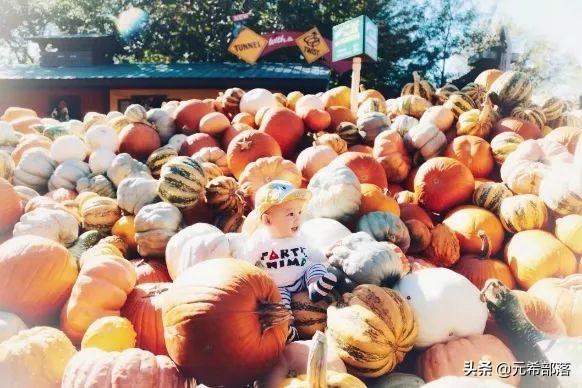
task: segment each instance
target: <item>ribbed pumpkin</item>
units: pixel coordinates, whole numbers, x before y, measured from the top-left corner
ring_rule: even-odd
[[[433,228],[431,230],[431,235],[430,242],[424,253],[428,261],[437,266],[442,267],[450,267],[458,261],[460,257],[460,246],[459,241],[454,231],[445,224],[438,224]]]
[[[516,118],[510,117],[506,117],[496,122],[491,131],[492,136],[496,136],[504,132],[513,132],[521,136],[526,140],[531,139],[537,139],[541,137],[541,129],[531,122]]]
[[[491,241],[491,250],[494,255],[502,248],[504,236],[504,230],[502,225],[496,215],[485,209],[476,206],[466,205],[454,209],[443,219],[443,224],[447,225],[455,232],[460,244],[462,253],[479,253],[481,250],[482,241],[478,234],[480,230],[484,231]]]
[[[486,182],[477,186],[477,184],[473,194],[473,204],[488,210],[495,214],[497,214],[501,203],[503,199],[514,195],[504,183],[490,182]]]
[[[88,200],[80,207],[80,213],[83,220],[83,228],[86,230],[96,230],[104,232],[109,232],[113,226],[121,216],[121,211],[117,203],[113,198],[99,196]]]
[[[319,145],[305,148],[298,156],[296,162],[297,168],[300,170],[303,182],[308,182],[315,173],[330,163],[339,155],[330,147]]]
[[[271,157],[263,157],[249,163],[240,175],[239,180],[240,185],[245,188],[245,193],[253,198],[260,187],[274,180],[284,180],[289,182],[296,187],[301,187],[302,177],[300,172],[296,165],[290,161],[284,159],[280,156],[273,156]]]
[[[364,231],[378,241],[388,241],[400,247],[404,253],[407,251],[410,245],[410,236],[406,226],[399,217],[391,213],[378,211],[365,214],[359,220],[357,226],[357,231]]]
[[[135,238],[137,245],[137,250],[140,255],[145,256],[163,257],[169,240],[173,235],[177,233],[182,221],[182,215],[179,209],[174,205],[164,202],[160,202],[143,206],[135,217]]]
[[[548,211],[543,201],[538,196],[531,194],[522,194],[504,198],[501,202],[498,214],[504,228],[511,233],[516,233],[525,230],[538,229],[542,229],[546,222],[548,217]]]
[[[413,72],[413,83],[408,83],[402,88],[401,92],[401,96],[408,95],[416,95],[426,99],[426,100],[431,101],[435,92],[435,87],[427,81],[421,78],[417,71]]]
[[[335,343],[340,356],[352,374],[363,377],[376,377],[391,372],[397,364],[403,360],[405,354],[412,349],[418,333],[418,324],[410,307],[399,293],[393,290],[373,285],[360,285],[351,293],[344,294],[341,303],[338,307],[332,305],[328,309],[328,334],[331,341]]]
[[[253,130],[251,131],[245,131],[235,136],[228,147],[227,154],[227,158],[228,166],[234,177],[238,179],[240,175],[248,164],[262,157],[277,156],[281,156],[281,149],[275,138],[266,133]]]
[[[543,103],[542,107],[542,111],[546,117],[547,123],[558,119],[562,116],[563,112],[567,109],[566,104],[562,99],[555,97],[550,97]]]
[[[512,271],[520,287],[527,290],[530,287],[537,281],[549,277],[562,277],[574,273],[577,269],[577,264],[575,256],[569,248],[562,243],[551,234],[545,231],[539,230],[527,230],[515,234],[505,247],[505,259]]]
[[[532,83],[527,75],[521,72],[515,71],[507,71],[497,78],[490,87],[489,92],[494,93],[495,103],[508,111],[520,103],[528,100],[531,96],[533,89]]]
[[[370,113],[380,113],[384,115],[386,114],[386,109],[385,100],[373,97],[370,97],[358,106],[357,115],[358,118],[364,117]]]
[[[313,143],[313,146],[326,146],[332,149],[338,155],[348,151],[348,145],[346,141],[338,134],[334,133],[333,134],[321,132],[317,134]]]
[[[560,216],[564,216],[570,214],[582,214],[582,183],[580,171],[574,163],[556,163],[544,176],[539,187],[539,197],[543,200],[547,207]],[[565,152],[561,155],[568,158],[571,154]]]
[[[390,121],[387,116],[383,113],[379,112],[370,112],[359,117],[357,121],[357,126],[364,143],[368,145],[373,145],[374,141],[378,134],[389,129],[390,127]]]
[[[582,133],[582,129],[570,126],[563,126],[565,127],[560,127],[553,130],[544,138],[555,141],[563,145],[567,148],[570,153],[574,154],[577,143],[578,143]]]
[[[491,258],[491,246],[489,238],[484,231],[480,230],[478,235],[482,242],[481,252],[478,254],[471,254],[463,255],[451,269],[459,273],[469,279],[480,291],[484,286],[486,281],[491,278],[498,279],[511,289],[515,288],[515,280],[509,267],[502,261],[495,258]]]
[[[152,152],[161,146],[161,140],[156,130],[152,127],[148,125],[140,123],[132,123],[123,128],[119,135],[119,152],[129,154],[134,158],[140,160],[146,160]]]
[[[446,148],[443,155],[457,160],[469,168],[475,178],[483,178],[489,176],[494,166],[494,162],[489,143],[480,137],[469,135],[464,135],[455,138]]]
[[[447,101],[442,105],[451,110],[458,120],[462,113],[467,112],[477,107],[473,99],[464,93],[460,92],[455,92],[448,96]]]
[[[32,135],[26,135],[22,137],[16,147],[11,154],[15,164],[17,165],[24,154],[29,149],[38,147],[43,148],[48,151],[50,151],[52,143],[50,139],[45,136],[36,134]]]
[[[40,326],[25,330],[0,343],[0,376],[3,376],[4,386],[20,387],[53,388],[61,387],[61,382],[65,368],[70,359],[75,355],[76,349],[64,333],[52,327]],[[36,371],[31,374],[31,370]]]
[[[478,83],[474,82],[470,82],[464,86],[460,91],[465,94],[471,98],[475,102],[477,106],[481,106],[483,104],[487,90],[483,86]]]
[[[292,295],[291,306],[291,310],[294,318],[293,325],[297,329],[300,339],[310,339],[318,330],[323,332],[326,328],[327,318],[327,309],[329,305],[328,301],[323,300],[316,302],[311,301],[307,292],[299,292]]]
[[[530,122],[536,126],[541,129],[545,127],[546,121],[545,116],[541,108],[535,105],[518,105],[510,112],[510,116],[516,118]]]
[[[413,127],[419,123],[419,120],[413,117],[405,115],[398,115],[392,120],[391,124],[390,129],[397,131],[400,136],[402,137]],[[451,110],[446,110],[449,112]],[[432,107],[428,109],[432,109]],[[447,108],[442,108],[445,109]]]
[[[186,138],[186,139],[182,144],[179,151],[179,156],[191,156],[205,147],[219,147],[219,146],[215,138],[205,133],[194,133]]]
[[[459,88],[453,84],[447,83],[444,85],[436,90],[435,97],[436,102],[440,104],[444,104],[450,95],[455,92],[459,92]]]
[[[212,259],[200,263],[182,273],[167,292],[163,300],[163,320],[166,346],[169,354],[179,367],[184,376],[194,376],[202,383],[210,385],[241,386],[259,377],[269,371],[283,351],[288,330],[289,313],[280,302],[281,297],[274,283],[263,271],[244,261],[231,259]]]
[[[0,309],[14,312],[29,324],[36,324],[49,322],[65,302],[76,279],[78,270],[75,260],[64,246],[46,238],[28,235],[28,236],[15,237],[0,245]]]
[[[371,183],[383,188],[387,188],[387,179],[385,171],[380,163],[371,155],[358,152],[352,152],[348,151],[336,157],[331,164],[336,165],[344,165],[354,172],[361,184],[362,183]]]
[[[170,287],[171,283],[161,283],[155,283],[141,284],[137,285],[129,295],[121,311],[121,315],[129,320],[133,325],[137,333],[136,340],[136,347],[149,351],[157,355],[167,355],[166,345],[164,339],[164,329],[162,319],[162,301],[164,294]]]
[[[429,107],[422,116],[419,122],[427,122],[432,124],[439,128],[440,131],[446,132],[451,127],[453,123],[455,118],[452,111],[440,105]]]
[[[5,178],[0,178],[0,200],[2,204],[0,208],[0,234],[8,232],[11,232],[15,225],[19,220],[23,212],[23,206],[20,197],[11,184]]]
[[[296,146],[305,131],[304,124],[300,117],[292,111],[286,108],[275,108],[267,110],[260,126],[259,131],[263,132],[271,136],[279,144],[283,156],[289,158],[294,155]]]
[[[491,149],[495,162],[499,165],[503,164],[504,162],[511,153],[516,150],[519,145],[525,140],[522,136],[514,132],[503,132],[497,135],[492,138],[490,143]]]
[[[132,264],[124,259],[111,255],[91,256],[84,262],[74,286],[69,299],[61,311],[61,328],[75,344],[79,343],[90,324],[100,317],[111,315],[119,315],[119,311],[125,303],[127,296],[135,286],[136,276],[135,270]]]
[[[361,142],[362,139],[357,126],[351,122],[343,121],[338,124],[335,128],[335,132],[346,142],[348,146],[352,146]]]
[[[224,95],[223,93],[219,98],[219,99],[223,108],[223,112],[228,116],[233,117],[240,112],[239,107],[240,101],[245,92],[241,89],[237,87],[225,89]]]
[[[519,375],[509,377],[505,374],[498,372],[500,369],[499,365],[513,365],[517,361],[510,349],[494,336],[490,335],[472,335],[465,338],[456,339],[446,343],[437,344],[426,350],[419,358],[417,371],[420,376],[427,382],[433,381],[445,376],[466,376],[464,369],[464,365],[469,362],[478,365],[482,362],[490,362],[492,369],[491,376],[499,381],[507,382],[517,387],[521,379]],[[473,385],[453,385],[456,386],[475,386]]]
[[[105,197],[116,198],[116,191],[114,186],[112,182],[103,175],[97,174],[91,174],[91,175],[83,177],[77,180],[76,189],[77,192],[91,191]]]
[[[360,91],[358,94],[358,105],[359,105],[366,101],[367,99],[372,98],[376,98],[382,100],[385,104],[385,97],[378,91],[374,89],[364,89],[364,88],[361,84],[360,87]]]
[[[504,72],[498,69],[487,69],[489,70],[485,70],[479,74],[476,78],[474,82],[482,86],[487,90],[489,90],[496,79],[500,77],[503,73]]]
[[[159,196],[165,201],[173,204],[179,208],[187,208],[195,205],[207,182],[202,168],[199,163],[188,157],[182,156],[174,158],[162,166],[160,177],[158,191]]]
[[[468,201],[472,194],[474,189],[474,178],[471,172],[466,166],[454,159],[445,157],[437,157],[429,160],[421,165],[414,179],[414,189],[419,199],[419,203],[431,211],[441,213]]]
[[[582,215],[578,214],[572,214],[559,218],[555,222],[555,228],[554,233],[557,238],[575,253],[579,255],[582,254]]]
[[[422,251],[427,248],[430,243],[431,237],[431,233],[428,227],[422,222],[418,220],[412,219],[413,220],[406,221],[405,224],[409,232],[411,242],[408,251],[410,253],[417,253]]]
[[[411,160],[405,148],[403,139],[396,130],[383,131],[374,141],[373,156],[383,167],[389,182],[401,182],[408,176],[411,166]]]
[[[456,126],[456,131],[457,135],[472,135],[486,138],[490,132],[495,120],[495,116],[493,112],[493,106],[489,97],[487,97],[481,110],[477,109],[471,109],[460,114]]]
[[[408,115],[416,118],[420,118],[429,107],[432,106],[431,102],[424,98],[419,96],[413,95],[405,95],[400,97],[395,100],[395,110],[394,114],[399,115]]]
[[[420,123],[410,129],[404,136],[404,144],[410,149],[417,150],[424,160],[427,160],[438,155],[443,151],[447,144],[447,140],[445,134],[439,130],[436,126],[430,123],[421,121]]]
[[[360,186],[362,197],[359,210],[359,214],[362,215],[372,212],[378,211],[385,212],[389,212],[397,216],[400,216],[400,209],[398,204],[394,198],[390,196],[386,189],[383,189],[374,184],[368,183],[362,183]]]
[[[213,163],[206,162],[202,162],[200,165],[202,169],[207,182],[217,177],[222,176],[223,176],[223,172],[221,168],[215,164]]]
[[[202,118],[207,114],[212,112],[213,110],[209,104],[197,99],[191,99],[193,100],[184,101],[180,103],[174,114],[176,129],[179,132],[187,135],[191,135],[195,133],[199,130],[199,125]]]
[[[151,173],[154,178],[159,179],[162,166],[167,162],[174,158],[174,157],[178,156],[178,152],[174,148],[167,146],[165,146],[158,149],[151,153],[146,162],[147,167],[149,168]]]

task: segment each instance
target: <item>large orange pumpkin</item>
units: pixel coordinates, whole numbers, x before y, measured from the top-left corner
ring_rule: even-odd
[[[240,175],[239,180],[240,186],[243,187],[246,194],[253,198],[260,187],[274,180],[282,180],[290,182],[294,187],[301,187],[302,177],[300,171],[294,163],[279,156],[273,156],[260,158],[248,164]]]
[[[537,139],[541,137],[541,130],[536,125],[529,121],[519,119],[510,117],[499,120],[492,129],[490,136],[493,137],[503,132],[513,132],[521,136],[526,140],[531,139]]]
[[[304,114],[303,119],[306,126],[310,130],[315,133],[326,130],[330,127],[331,123],[331,115],[326,111],[322,109],[310,109]]]
[[[349,122],[355,124],[356,122],[356,117],[352,111],[348,108],[341,106],[331,106],[326,108],[326,111],[330,114],[331,118],[331,123],[329,127],[330,131],[334,132],[341,122]]]
[[[23,206],[20,197],[9,182],[3,178],[0,178],[0,234],[13,231],[14,226],[19,220],[23,212]]]
[[[362,183],[360,186],[362,197],[358,215],[362,215],[376,211],[389,212],[397,216],[400,216],[400,209],[398,204],[394,198],[390,196],[386,189],[383,189],[375,184],[367,183]]]
[[[149,351],[157,355],[167,355],[167,352],[164,337],[164,328],[162,320],[162,299],[164,294],[172,284],[171,283],[149,283],[137,285],[129,295],[121,311],[121,316],[125,317],[131,322],[137,334],[136,341],[136,347]]]
[[[385,170],[379,162],[371,155],[359,152],[353,152],[349,151],[340,155],[334,159],[333,164],[344,165],[354,172],[361,184],[362,183],[369,183],[374,184],[384,189],[387,188],[387,179]]]
[[[272,136],[279,145],[283,156],[288,159],[294,155],[296,146],[305,132],[304,124],[300,117],[294,112],[289,109],[280,107],[269,109],[265,114],[261,122],[259,130]]]
[[[174,114],[176,130],[180,133],[188,135],[196,133],[199,129],[199,125],[202,118],[207,114],[213,112],[211,105],[197,99],[185,101],[180,103]]]
[[[469,201],[472,195],[474,188],[474,178],[470,170],[464,165],[455,159],[444,157],[437,157],[429,160],[421,165],[414,179],[414,190],[418,197],[420,204],[429,210],[438,213],[446,212],[455,206],[460,205]]]
[[[476,254],[481,252],[482,240],[479,236],[479,231],[483,231],[488,237],[491,243],[491,250],[492,254],[496,254],[503,247],[504,231],[503,226],[495,214],[485,209],[471,205],[466,205],[454,209],[443,219],[443,224],[449,226],[455,233],[459,241],[462,253],[472,253]]]
[[[288,331],[290,312],[283,307],[278,289],[266,273],[253,265],[241,260],[229,259],[210,259],[189,268],[178,277],[165,295],[163,302],[163,318],[166,346],[169,354],[185,376],[195,376],[201,383],[212,386],[243,386],[269,371],[283,352]]]
[[[148,125],[140,123],[132,123],[123,128],[119,135],[119,149],[120,153],[127,153],[136,159],[145,161],[150,155],[150,154],[161,146],[161,141],[157,131],[152,127]]]
[[[16,314],[30,324],[48,323],[54,316],[67,300],[77,276],[77,265],[74,258],[65,247],[58,243],[43,237],[27,235],[13,238],[0,245],[0,310],[7,310]]]
[[[416,204],[408,203],[399,203],[400,211],[400,218],[404,221],[408,221],[414,219],[420,221],[426,225],[431,230],[434,226],[433,221],[423,208]]]
[[[322,168],[326,166],[337,157],[337,153],[330,147],[321,145],[314,145],[316,146],[309,147],[303,150],[297,157],[296,164],[300,171],[304,182],[308,182],[314,174]]]
[[[238,179],[240,175],[248,164],[262,157],[277,156],[281,156],[281,148],[275,139],[269,134],[255,130],[248,130],[241,133],[234,137],[230,143],[227,150],[227,161],[229,169],[234,177]]]
[[[196,133],[187,137],[187,138],[182,145],[179,152],[179,156],[191,156],[205,147],[219,147],[218,143],[213,137],[208,134],[204,133]]]
[[[230,143],[235,136],[244,131],[254,129],[254,127],[241,123],[236,123],[226,129],[222,134],[221,142],[223,150],[227,150]]]
[[[172,280],[168,272],[166,265],[162,262],[158,260],[154,259],[145,260],[143,259],[136,259],[132,260],[136,273],[136,285],[147,283],[160,283],[171,282]]]
[[[480,137],[471,135],[464,135],[455,138],[447,147],[443,155],[457,160],[469,168],[475,178],[483,178],[489,176],[494,166],[494,161],[489,144],[487,141]]]
[[[394,130],[382,131],[374,140],[373,155],[383,167],[385,171],[387,179],[391,182],[400,182],[407,178],[409,174],[411,166],[411,160],[405,148],[402,137]]]

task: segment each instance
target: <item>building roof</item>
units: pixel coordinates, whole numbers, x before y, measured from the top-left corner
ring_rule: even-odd
[[[82,67],[43,67],[36,65],[22,65],[0,68],[0,84],[19,86],[99,87],[138,87],[225,88],[235,85],[241,87],[271,87],[276,86],[280,89],[297,89],[301,86],[306,90],[325,90],[330,77],[330,70],[324,67],[287,63],[260,63],[253,65],[242,63],[204,63],[144,64],[123,64]]]

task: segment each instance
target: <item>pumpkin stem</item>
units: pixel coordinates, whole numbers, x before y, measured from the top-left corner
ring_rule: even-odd
[[[490,240],[486,233],[482,230],[479,230],[478,233],[479,238],[480,238],[482,243],[481,248],[482,259],[490,259],[491,253],[491,245]]]
[[[261,301],[259,305],[259,319],[263,332],[268,330],[273,327],[284,323],[293,321],[293,316],[290,310],[289,310],[281,303],[273,302]]]
[[[326,336],[321,331],[317,331],[313,336],[310,351],[308,356],[307,373],[308,388],[327,388],[327,372],[326,357],[327,347]]]

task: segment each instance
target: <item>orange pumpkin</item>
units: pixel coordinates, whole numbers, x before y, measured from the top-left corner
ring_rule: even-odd
[[[404,222],[414,219],[420,221],[426,225],[431,230],[434,226],[433,221],[423,208],[416,204],[408,203],[399,203],[400,211],[400,217]]]
[[[137,244],[135,238],[135,231],[134,216],[123,216],[115,222],[113,226],[111,231],[112,235],[115,235],[120,237],[130,249],[137,250]]]
[[[504,230],[502,224],[495,214],[483,208],[471,205],[466,205],[454,209],[444,218],[443,223],[451,228],[455,233],[459,241],[462,253],[481,253],[482,239],[478,236],[481,229],[489,238],[491,242],[491,250],[492,254],[496,254],[502,248],[504,237]]]
[[[359,144],[355,144],[357,145],[350,146],[348,149],[348,151],[354,152],[358,152],[365,153],[371,155],[373,154],[373,148],[367,145]]]
[[[131,123],[123,128],[119,135],[119,149],[120,153],[127,153],[136,159],[145,161],[150,155],[150,154],[161,146],[161,141],[157,131],[151,126],[141,123]]]
[[[342,85],[328,90],[321,96],[321,99],[327,108],[328,107],[335,106],[350,107],[350,101],[351,89],[347,87]]]
[[[386,189],[383,189],[376,185],[369,183],[363,183],[360,185],[360,189],[362,196],[359,211],[359,216],[372,212],[378,211],[389,212],[397,216],[400,216],[400,209],[398,204],[394,198],[390,196]]]
[[[181,102],[174,113],[175,125],[177,131],[187,135],[191,135],[198,132],[201,119],[207,114],[213,112],[211,105],[195,98],[191,100]]]
[[[509,267],[502,261],[491,257],[491,246],[489,238],[486,233],[480,230],[478,234],[482,241],[481,253],[477,255],[473,254],[464,255],[460,259],[451,269],[461,274],[471,281],[480,291],[484,286],[486,281],[491,278],[498,279],[511,289],[515,289],[515,280]]]
[[[271,157],[264,157],[260,158],[255,161],[248,164],[240,175],[239,180],[240,186],[244,188],[246,194],[253,198],[258,189],[262,186],[274,180],[284,180],[290,182],[293,186],[297,187],[301,186],[302,177],[300,172],[296,165],[290,161],[284,159],[280,156],[273,156]]]
[[[136,273],[136,285],[140,284],[149,283],[160,283],[171,282],[172,280],[168,272],[166,265],[162,262],[158,260],[154,259],[145,259],[141,258],[139,259],[135,259],[131,261],[134,265]]]
[[[412,253],[417,253],[422,251],[427,248],[430,243],[431,237],[431,233],[428,227],[422,222],[418,220],[412,219],[405,222],[405,224],[409,232],[410,238],[410,246],[407,252]]]
[[[476,83],[482,86],[487,90],[489,90],[491,86],[497,78],[503,74],[503,71],[502,71],[498,69],[489,69],[480,73],[475,80],[475,84]]]
[[[211,135],[218,135],[225,131],[230,125],[229,119],[223,114],[219,112],[212,112],[207,114],[201,119],[200,124],[200,133],[207,133]]]
[[[326,111],[330,114],[331,118],[331,123],[329,127],[331,131],[335,131],[339,124],[343,122],[349,122],[355,124],[356,122],[356,117],[352,111],[348,108],[341,106],[331,106],[326,108]]]
[[[470,170],[464,165],[455,159],[444,157],[437,157],[429,160],[421,165],[414,179],[414,190],[418,197],[419,203],[429,210],[438,213],[442,213],[458,205],[468,202],[472,195],[474,188],[474,178]]]
[[[12,238],[0,245],[0,310],[5,310],[15,313],[29,324],[38,324],[50,322],[67,299],[77,276],[77,265],[74,258],[64,246],[47,238],[29,235]]]
[[[304,182],[308,182],[320,169],[326,166],[330,163],[337,157],[337,153],[330,147],[322,145],[314,145],[316,146],[309,147],[303,150],[297,157],[296,164],[300,171]]]
[[[3,121],[10,122],[19,118],[26,117],[38,117],[36,111],[27,108],[17,107],[11,106],[6,109],[3,114],[0,118]]]
[[[426,259],[436,266],[443,267],[452,267],[460,258],[460,248],[459,241],[454,232],[447,225],[441,224],[437,224],[431,231],[431,238],[429,244],[424,252]]]
[[[0,178],[0,203],[2,204],[0,207],[0,234],[11,232],[23,213],[23,208],[20,196],[18,194],[10,183],[5,178]]]
[[[447,147],[443,155],[457,160],[469,168],[475,178],[483,178],[489,176],[494,166],[494,161],[489,144],[483,138],[471,135],[464,135],[455,138]]]
[[[541,130],[536,125],[529,121],[519,119],[511,117],[507,118],[503,118],[496,123],[492,129],[490,136],[493,137],[503,132],[513,132],[521,136],[526,140],[531,139],[537,139],[541,137]]]
[[[50,151],[52,142],[49,138],[43,135],[37,134],[32,135],[27,135],[22,138],[16,148],[12,151],[11,155],[14,162],[17,166],[24,153],[26,151],[32,148],[39,147],[43,148]]]
[[[169,354],[185,377],[195,376],[198,381],[206,385],[243,386],[269,371],[283,352],[291,313],[281,305],[281,297],[274,283],[265,272],[242,260],[228,259],[211,259],[200,263],[182,273],[166,293],[163,302],[163,320],[166,346]]]
[[[19,132],[23,134],[34,134],[39,132],[33,126],[42,124],[41,119],[37,117],[32,117],[22,117],[14,120],[10,122],[15,132]]]
[[[560,127],[553,130],[547,135],[544,137],[557,142],[567,147],[568,151],[574,155],[576,146],[579,141],[582,131],[582,129],[576,127],[568,126],[563,126],[565,127]]]
[[[492,374],[482,378],[489,378],[493,377],[506,383],[518,386],[520,381],[520,376],[505,376],[499,375],[497,367],[501,364],[512,365],[517,361],[510,349],[500,340],[494,336],[490,335],[472,335],[467,337],[461,338],[444,343],[434,345],[421,354],[418,360],[417,374],[427,382],[433,381],[445,376],[465,376],[464,367],[465,363],[472,361],[474,365],[479,365],[481,360],[487,360],[491,362],[492,370]]]
[[[277,156],[281,156],[281,149],[278,143],[273,137],[266,133],[255,130],[243,131],[232,139],[227,150],[227,161],[229,169],[234,177],[238,179],[246,166],[250,163],[262,157]]]
[[[322,109],[310,109],[304,115],[303,119],[306,127],[315,133],[322,131],[324,131],[330,127],[331,123],[331,115],[326,111]]]
[[[230,126],[222,133],[222,137],[221,142],[223,150],[227,150],[230,143],[235,136],[244,131],[254,129],[253,127],[246,124],[240,123],[236,123]]]
[[[408,176],[411,166],[411,160],[405,148],[403,139],[396,131],[390,130],[381,132],[374,140],[373,155],[376,160],[381,164],[385,171],[388,181],[393,182],[401,182]]]
[[[257,128],[256,127],[254,116],[249,113],[245,112],[240,112],[234,116],[231,122],[233,125],[236,124],[245,124],[253,128]]]
[[[213,137],[208,134],[204,133],[196,133],[187,137],[187,138],[182,145],[179,152],[179,156],[191,156],[205,147],[219,147],[218,143]]]
[[[164,338],[164,328],[162,320],[162,300],[164,293],[171,287],[171,282],[165,283],[149,283],[137,285],[128,296],[120,314],[131,322],[137,334],[136,339],[136,347],[149,351],[157,355],[168,355]]]
[[[371,183],[383,188],[387,188],[387,183],[386,172],[380,163],[371,155],[358,152],[352,152],[348,151],[338,156],[332,163],[339,165],[344,165],[354,172],[361,184],[362,183]]]
[[[304,123],[298,115],[290,109],[280,107],[270,109],[266,112],[259,129],[260,131],[272,136],[279,145],[283,156],[288,159],[296,153],[295,148],[305,131]]]

